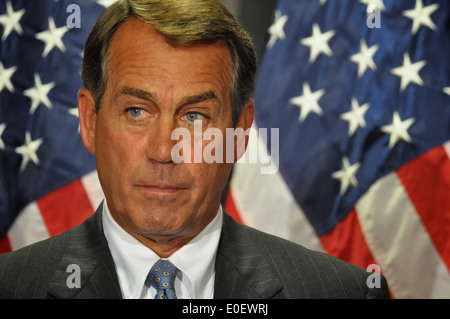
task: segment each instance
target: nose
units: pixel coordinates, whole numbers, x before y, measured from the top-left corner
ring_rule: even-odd
[[[161,117],[154,123],[149,131],[148,136],[148,142],[147,157],[150,161],[154,161],[160,163],[173,163],[171,155],[172,149],[177,141],[172,140],[171,137],[172,132],[175,128],[175,122],[169,118],[163,118]]]

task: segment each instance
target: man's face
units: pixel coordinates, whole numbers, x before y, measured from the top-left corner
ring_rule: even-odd
[[[89,91],[80,91],[79,99],[82,136],[87,148],[96,155],[98,174],[112,216],[126,231],[144,242],[148,239],[159,243],[175,239],[190,239],[203,229],[215,216],[219,207],[220,199],[231,169],[231,163],[174,163],[171,156],[172,148],[180,141],[171,139],[172,131],[177,128],[187,128],[194,138],[194,120],[201,121],[203,131],[208,128],[217,128],[221,130],[225,141],[225,129],[233,126],[230,101],[230,54],[223,42],[185,47],[171,47],[162,36],[139,19],[131,18],[121,25],[114,35],[109,48],[110,57],[107,83],[98,115],[92,112],[93,104]],[[245,111],[244,129],[251,125],[253,110],[251,104]],[[203,148],[211,141],[203,141]]]

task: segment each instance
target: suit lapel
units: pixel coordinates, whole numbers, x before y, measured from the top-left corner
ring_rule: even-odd
[[[114,262],[110,253],[106,239],[103,232],[101,215],[102,211],[102,204],[93,215],[89,218],[81,225],[70,230],[68,234],[69,238],[67,246],[49,286],[48,292],[51,297],[58,298],[122,298],[117,275],[115,271]],[[74,284],[78,282],[73,277],[80,274],[79,287],[74,287],[70,288],[70,283]],[[71,265],[72,268],[67,269]]]
[[[261,298],[266,299],[274,297],[276,294],[281,292],[283,288],[282,284],[276,275],[274,268],[266,257],[268,252],[258,245],[257,233],[244,226],[237,223],[228,215],[224,213],[224,220],[221,238],[216,259],[215,299],[230,299]]]
[[[75,298],[122,298],[119,284],[113,260],[103,231],[101,214],[102,210],[101,204],[95,214],[89,218],[81,225],[72,229],[67,233],[68,239],[66,248],[50,283],[48,291],[49,297],[66,299]],[[216,259],[215,299],[230,299],[261,298],[265,299],[276,297],[277,293],[282,293],[283,286],[277,276],[274,268],[266,257],[269,252],[259,245],[258,234],[247,227],[237,223],[225,213],[220,243]],[[76,265],[80,275],[80,287],[70,288],[67,282],[72,282],[70,276],[75,274],[67,269],[71,265]]]

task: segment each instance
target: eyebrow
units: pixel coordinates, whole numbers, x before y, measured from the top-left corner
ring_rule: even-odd
[[[207,92],[197,95],[189,96],[183,99],[182,101],[182,105],[196,104],[199,103],[212,100],[212,101],[219,102],[219,99],[216,94],[212,91],[207,91]]]
[[[197,95],[188,96],[182,99],[181,105],[186,105],[195,104],[207,101],[214,101],[218,102],[220,101],[214,91],[208,91]],[[136,97],[144,100],[151,101],[155,101],[157,97],[153,93],[143,90],[135,88],[129,87],[124,87],[117,96],[124,95],[128,95]]]
[[[128,87],[124,87],[117,95],[117,96],[124,95],[128,95],[137,97],[141,99],[151,101],[155,99],[155,95],[153,93],[139,89]]]

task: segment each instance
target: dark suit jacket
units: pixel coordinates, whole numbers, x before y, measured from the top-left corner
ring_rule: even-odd
[[[223,228],[216,260],[215,298],[225,299],[230,298],[242,299],[249,298],[389,298],[386,281],[382,277],[382,288],[367,288],[366,279],[371,273],[323,253],[312,251],[290,242],[258,231],[237,223],[225,213]],[[9,253],[0,255],[0,298],[122,298],[113,259],[103,232],[100,206],[97,212],[82,224],[62,234]],[[81,288],[68,288],[67,281],[72,272],[68,266],[72,264],[78,265],[81,273]]]

